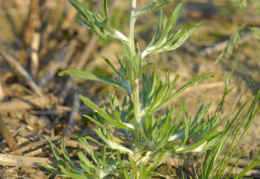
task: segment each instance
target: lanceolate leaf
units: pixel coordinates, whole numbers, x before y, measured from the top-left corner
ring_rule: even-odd
[[[120,74],[118,70],[116,70],[116,69],[113,65],[109,60],[108,58],[103,55],[100,54],[99,56],[103,58],[105,61],[116,74],[120,76],[120,77],[125,79],[125,77]]]
[[[148,68],[154,65],[154,64],[150,62],[148,63],[144,66],[142,68],[139,72],[138,77],[138,78],[142,76],[143,74],[147,69]]]
[[[85,8],[83,4],[76,0],[69,0],[70,4],[74,6],[82,16],[86,19],[90,19],[91,21],[95,20],[93,18],[93,14],[86,8]]]
[[[50,164],[42,163],[38,163],[38,165],[43,167],[53,173],[60,176],[64,176],[64,174],[55,168],[49,165]]]
[[[120,55],[118,54],[119,53],[113,50],[113,52],[115,55],[117,59],[120,64],[120,65],[123,70],[124,72],[125,70],[125,66],[122,61]]]
[[[161,42],[163,42],[165,38],[166,39],[168,34],[170,31],[176,24],[179,19],[180,16],[183,8],[183,3],[180,3],[176,8],[174,12],[170,15],[166,23],[165,27],[161,36],[157,43],[160,47]]]
[[[88,106],[93,110],[96,112],[107,121],[111,124],[115,126],[118,126],[117,122],[108,114],[94,103],[89,99],[88,98],[81,95],[78,97]]]
[[[108,18],[107,11],[107,0],[103,0],[103,8],[105,15],[106,18]]]
[[[163,12],[164,11],[160,10],[158,22],[157,28],[154,36],[153,37],[153,38],[148,46],[148,47],[155,44],[156,41],[159,35],[161,27],[162,27],[163,19]]]
[[[82,70],[70,69],[68,70],[66,70],[59,73],[59,76],[63,76],[63,75],[67,74],[74,78],[78,78],[85,79],[89,80],[102,82],[107,83],[116,87],[120,89],[126,93],[127,93],[126,89],[122,86],[116,82],[112,79],[99,74],[97,74]]]
[[[189,27],[183,31],[185,32],[174,45],[167,49],[169,51],[174,50],[181,46],[187,39],[192,33],[192,32],[198,28],[201,23],[202,22],[196,24],[196,25]]]
[[[154,112],[160,109],[166,105],[174,98],[188,88],[193,85],[197,82],[204,79],[212,78],[216,78],[222,76],[222,74],[216,73],[206,73],[201,75],[200,75],[194,78],[187,83],[166,99],[159,105],[150,111],[150,112]]]

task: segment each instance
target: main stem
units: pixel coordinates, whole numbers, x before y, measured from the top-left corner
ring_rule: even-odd
[[[134,28],[136,20],[136,17],[134,17],[136,10],[136,1],[138,0],[132,0],[131,14],[130,19],[129,35],[129,43],[130,43],[129,47],[131,51],[132,55],[132,56],[136,55],[135,49],[134,34]]]
[[[140,133],[139,134],[141,118],[140,117],[140,109],[139,90],[139,86],[138,79],[136,79],[135,82],[137,84],[136,86],[132,88],[133,94],[134,115],[134,125],[136,130],[135,133],[138,141],[139,140],[140,142],[141,138]],[[132,57],[136,56],[135,46],[134,35],[134,28],[136,20],[136,17],[134,17],[136,10],[136,4],[137,0],[132,0],[131,15],[130,19],[129,36],[129,46],[132,56]],[[140,155],[138,151],[139,147],[139,143],[137,140],[135,143],[135,152],[136,156],[133,157],[136,159],[137,159],[141,156]],[[137,60],[134,58],[132,58],[132,60]]]
[[[132,0],[131,16],[130,19],[129,36],[129,46],[132,56],[132,57],[136,56],[135,46],[134,35],[134,28],[136,20],[136,17],[134,17],[136,10],[136,1],[138,0]],[[139,88],[138,79],[136,79],[135,82],[137,84],[136,86],[132,88],[133,92],[133,97],[134,111],[135,121],[139,126],[140,122],[140,110],[139,93]],[[133,57],[132,60],[135,60]]]

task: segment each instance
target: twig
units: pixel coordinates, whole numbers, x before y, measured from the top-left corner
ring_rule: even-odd
[[[87,61],[89,57],[94,50],[96,42],[98,38],[98,36],[94,35],[90,40],[90,41],[87,46],[86,46],[82,55],[75,67],[71,67],[69,68],[82,69],[85,64]],[[58,98],[59,98],[60,105],[61,104],[62,104],[67,95],[70,90],[74,85],[74,79],[70,78],[64,86],[64,87]]]
[[[36,32],[38,33],[34,33],[32,37],[31,48],[32,49],[31,56],[31,75],[34,77],[38,76],[37,75],[37,74],[39,67],[39,60],[38,53],[40,41],[40,33]]]
[[[59,104],[63,104],[67,95],[71,89],[72,89],[74,85],[74,81],[76,81],[72,78],[68,79],[68,80],[64,86],[64,87],[60,93],[59,92],[58,98]]]
[[[18,60],[21,65],[25,65],[25,59],[27,55],[27,50],[31,42],[32,36],[34,32],[34,21],[36,20],[39,6],[39,0],[31,0],[30,9],[30,11],[28,19],[27,29],[25,34],[24,45],[20,55],[19,60]]]
[[[174,158],[171,158],[167,159],[165,163],[168,165],[170,165],[176,167],[200,167],[200,163],[196,162],[195,160],[187,159]]]
[[[18,149],[18,146],[12,135],[5,124],[1,115],[0,116],[0,131],[5,139],[8,145],[11,149],[11,150],[15,151],[14,150]]]
[[[65,138],[64,141],[65,146],[68,147],[76,148],[85,150],[84,146],[78,141],[72,140]],[[92,150],[96,150],[100,149],[100,147],[95,145],[89,144],[89,145]]]
[[[96,42],[98,38],[98,36],[97,35],[93,35],[88,44],[83,51],[83,53],[81,57],[78,62],[75,66],[71,66],[68,68],[78,69],[82,69],[83,67],[86,63],[90,56],[94,50],[95,44],[96,46]],[[70,78],[64,86],[65,86],[62,90],[58,98],[59,98],[59,103],[62,105],[68,93],[74,85],[75,82],[74,79]],[[98,7],[102,5],[102,3],[98,3],[98,5],[96,7]],[[96,12],[98,8],[95,9]],[[114,5],[113,6],[111,9],[113,9]]]
[[[11,56],[5,52],[1,49],[0,48],[0,53],[8,62],[9,63],[24,77],[28,84],[31,88],[32,90],[36,92],[37,95],[42,95],[42,91],[41,90],[36,84],[26,70]]]
[[[33,149],[39,146],[51,141],[58,140],[59,138],[59,136],[54,136],[56,137],[52,137],[48,139],[36,142],[31,143],[26,146],[23,147],[9,153],[9,154],[20,155],[24,152],[28,150]]]
[[[38,150],[34,150],[30,152],[23,155],[23,156],[28,157],[32,157],[42,154],[45,150],[46,152],[47,147],[45,145],[45,147],[37,149]]]
[[[55,106],[55,108],[51,108],[47,110],[31,111],[30,112],[31,114],[40,115],[57,115],[72,111],[72,108],[67,106]],[[93,109],[92,111],[88,106],[84,105],[82,107],[81,105],[79,109],[81,113],[82,112],[84,111],[84,114],[91,114],[93,113]],[[104,100],[102,100],[98,101],[98,105],[101,106],[109,101],[106,99]]]
[[[60,53],[60,54],[56,60],[52,61],[50,61],[50,64],[48,64],[49,67],[41,81],[40,80],[39,87],[43,89],[49,82],[54,76],[61,67],[62,66],[66,66],[66,65],[71,57],[75,51],[77,43],[77,40],[73,39],[70,44],[70,45],[64,48]]]
[[[75,91],[73,99],[73,105],[72,110],[67,126],[64,131],[62,137],[63,138],[69,137],[71,134],[73,128],[76,122],[76,118],[79,112],[80,105],[80,101],[78,95],[79,97],[78,90],[78,89],[73,90]]]
[[[39,166],[38,163],[43,163],[52,165],[56,166],[57,164],[58,163],[54,160],[51,160],[47,158],[35,157],[27,157],[15,155],[4,154],[0,154],[0,165],[15,166],[19,167],[26,166],[30,167],[35,166]]]
[[[55,104],[57,104],[57,98],[52,94],[48,94],[43,96],[35,97],[31,96],[31,98],[24,98],[15,100],[8,102],[0,103],[0,110],[1,112],[6,111],[12,111],[23,110],[27,110],[37,108],[46,108],[51,106]]]
[[[41,58],[46,55],[47,52],[48,54],[48,51],[57,45],[59,41],[57,39],[61,38],[63,34],[64,30],[68,29],[69,25],[70,25],[71,21],[73,21],[77,13],[78,13],[76,9],[74,8],[71,9],[71,10],[64,20],[61,25],[61,29],[59,30],[55,39],[51,40],[46,44],[48,44],[47,47],[42,49],[39,56],[41,57],[39,58]],[[82,2],[82,0],[79,0],[79,2]]]
[[[67,106],[58,106],[54,108],[49,108],[48,110],[30,111],[31,114],[42,115],[56,115],[63,114],[67,112],[71,112],[72,110],[72,108]]]
[[[94,50],[96,46],[97,39],[100,38],[96,35],[95,35],[93,36],[92,36],[88,44],[85,48],[81,57],[75,67],[75,69],[82,69],[86,63],[90,56]]]
[[[0,102],[4,99],[4,93],[2,88],[1,76],[0,76]],[[1,74],[0,74],[1,75]]]

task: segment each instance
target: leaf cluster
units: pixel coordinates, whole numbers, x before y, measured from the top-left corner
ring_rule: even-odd
[[[173,99],[191,86],[202,80],[219,77],[223,75],[216,73],[206,73],[195,77],[179,88],[175,90],[175,86],[179,78],[178,74],[171,82],[169,71],[165,76],[164,81],[155,68],[150,78],[147,69],[154,65],[151,63],[147,63],[145,58],[148,54],[174,50],[184,43],[191,34],[201,23],[196,24],[183,29],[179,29],[173,33],[172,31],[179,19],[184,5],[180,3],[169,17],[164,16],[161,9],[156,31],[148,46],[143,52],[139,52],[140,49],[136,48],[131,33],[128,38],[120,32],[111,27],[108,20],[107,5],[107,0],[103,0],[103,15],[95,15],[83,4],[75,0],[68,0],[80,12],[79,22],[99,35],[104,38],[110,36],[121,41],[124,51],[124,55],[122,58],[115,50],[114,53],[121,67],[118,71],[107,57],[100,55],[103,60],[107,63],[114,73],[112,78],[82,70],[77,70],[69,69],[59,73],[60,76],[67,74],[75,78],[80,78],[105,83],[111,85],[124,92],[123,101],[120,103],[115,92],[109,93],[110,105],[100,107],[93,102],[87,97],[80,95],[79,97],[84,104],[88,106],[96,113],[92,116],[84,115],[86,119],[93,122],[98,127],[94,130],[103,143],[101,143],[90,137],[79,137],[79,141],[81,142],[89,156],[89,158],[79,150],[77,154],[80,160],[80,168],[75,165],[70,158],[63,142],[62,145],[62,150],[65,160],[62,159],[58,152],[56,147],[51,142],[51,146],[58,163],[59,170],[48,165],[40,164],[49,170],[59,175],[74,178],[103,178],[108,176],[112,176],[128,178],[148,178],[153,176],[153,170],[173,155],[188,152],[201,152],[206,151],[207,155],[202,169],[203,173],[200,178],[210,177],[214,175],[218,177],[223,174],[223,166],[227,165],[234,150],[230,149],[231,153],[216,171],[214,166],[227,138],[230,137],[231,131],[237,130],[237,127],[233,128],[236,118],[227,122],[224,130],[217,131],[218,123],[221,117],[221,107],[218,114],[210,118],[207,115],[210,105],[206,105],[202,104],[197,113],[194,117],[189,116],[187,108],[184,101],[180,101],[180,106],[177,112],[175,108],[167,107]],[[171,0],[152,0],[138,10],[132,7],[132,11],[130,19],[130,32],[134,30],[134,20],[144,14],[161,8],[165,5],[171,2]],[[255,110],[255,101],[248,112],[249,118],[245,131],[245,133],[259,108]],[[93,150],[88,143],[88,141],[94,142],[103,149],[101,153]],[[246,115],[239,125],[235,125],[240,127],[245,123]],[[194,141],[193,145],[188,145],[188,141]],[[159,110],[164,112],[158,117]],[[235,150],[237,144],[232,144]],[[142,79],[141,88],[139,79]],[[259,95],[255,99],[259,99]]]

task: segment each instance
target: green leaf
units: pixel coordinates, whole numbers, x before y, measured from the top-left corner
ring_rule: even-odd
[[[148,98],[147,102],[146,107],[151,105],[152,102],[155,96],[156,86],[156,81],[158,74],[156,70],[154,69],[153,73],[152,74],[150,86]]]
[[[128,172],[126,167],[124,161],[121,160],[121,154],[119,150],[117,150],[117,157],[119,161],[120,166],[121,165],[124,175],[126,179],[131,179],[129,172]]]
[[[54,155],[57,160],[59,165],[64,166],[66,165],[64,164],[60,155],[55,145],[50,141],[51,142],[49,142]]]
[[[125,67],[120,56],[117,52],[113,50],[113,52],[115,55],[117,59],[120,64],[120,65],[124,72],[125,72]]]
[[[88,177],[83,175],[70,172],[66,170],[62,170],[63,173],[72,178],[77,179],[87,179]]]
[[[85,136],[84,139],[89,140],[95,143],[100,146],[104,146],[105,145],[99,142],[94,138],[90,136]],[[105,129],[105,128],[104,127],[104,129]]]
[[[125,78],[125,77],[120,74],[118,70],[116,70],[116,69],[113,65],[109,60],[108,58],[103,55],[100,54],[99,56],[103,58],[105,61],[116,74],[122,78],[126,79]]]
[[[64,174],[55,168],[49,165],[50,164],[42,163],[38,163],[39,166],[43,167],[53,173],[60,176],[64,176]]]
[[[77,152],[78,158],[79,156],[80,161],[84,163],[86,167],[84,168],[86,170],[85,168],[87,167],[89,168],[87,170],[91,171],[90,170],[91,168],[95,169],[96,167],[97,166],[93,165],[83,153],[81,150],[78,150]]]
[[[99,166],[100,166],[99,159],[97,155],[95,153],[90,147],[88,143],[84,138],[81,137],[78,139],[89,154],[95,163]],[[85,164],[87,164],[86,162]]]
[[[148,68],[154,65],[154,63],[150,62],[148,63],[144,66],[142,68],[139,72],[138,77],[139,79],[147,69]]]
[[[107,154],[106,149],[106,145],[104,145],[102,152],[102,160],[103,164],[101,165],[105,168],[103,169],[106,170],[106,165],[107,167],[106,160],[106,152]]]
[[[94,16],[83,4],[76,0],[69,0],[70,4],[74,6],[81,15],[87,20],[94,21],[93,16]]]
[[[152,138],[151,137],[151,133],[152,131],[151,130],[152,126],[151,122],[150,117],[148,114],[145,121],[146,129],[145,127],[146,131],[146,134],[148,139]]]
[[[199,24],[200,26],[202,22],[201,22],[199,23],[198,23],[193,26],[188,27],[188,28],[183,30],[184,32],[184,33],[174,45],[168,48],[167,47],[167,51],[171,51],[176,49],[182,45],[193,32],[195,30],[199,27]]]
[[[132,170],[133,175],[136,176],[137,176],[137,167],[135,163],[135,161],[132,161],[134,160],[130,157],[128,157],[129,161],[130,161],[130,165]]]
[[[156,46],[160,46],[163,42],[164,43],[167,38],[168,34],[176,24],[179,19],[180,18],[183,7],[183,3],[179,3],[177,7],[176,7],[174,11],[169,17],[167,21],[164,29],[161,36],[160,35],[160,39],[156,42]]]
[[[152,1],[148,3],[144,6],[135,12],[134,17],[136,18],[146,13],[152,12],[159,9],[168,4],[172,2],[174,0],[161,0],[159,1],[155,0],[157,1],[152,0]]]
[[[102,75],[89,72],[88,72],[84,70],[68,69],[70,70],[64,70],[66,71],[59,72],[59,76],[63,76],[63,75],[67,74],[74,78],[78,78],[90,80],[95,81],[103,82],[114,86],[120,89],[126,93],[127,93],[125,88],[116,82],[112,79],[109,78]]]
[[[116,121],[108,114],[103,110],[100,108],[88,98],[81,95],[79,95],[79,97],[84,103],[85,104],[90,107],[90,108],[96,112],[108,122],[114,126],[116,127],[123,128],[127,128],[127,126],[126,126],[122,123],[120,123]]]
[[[146,72],[145,74],[142,74],[142,84],[143,88],[141,92],[143,103],[143,107],[145,107],[148,99],[149,91],[148,92],[149,88],[149,75],[147,71]]]
[[[172,83],[171,82],[169,86],[168,87],[166,95],[165,93],[165,98],[168,98],[171,94],[176,84],[178,79],[179,79],[179,75],[176,75]]]
[[[179,29],[169,37],[166,42],[157,48],[153,50],[153,51],[157,52],[156,51],[160,52],[166,50],[171,47],[173,42],[174,42],[179,38],[185,33],[185,31],[181,29]]]
[[[142,162],[140,165],[140,179],[146,179],[147,177],[145,166]]]
[[[161,103],[164,99],[165,95],[167,92],[168,86],[170,85],[166,84],[162,86],[158,91],[157,93],[156,91],[156,95],[152,105],[150,106],[149,110],[153,110],[152,109],[157,107],[157,106],[161,104]]]
[[[98,126],[102,127],[106,127],[104,125],[95,119],[90,116],[86,115],[84,115],[82,116],[88,119],[92,122]]]
[[[166,105],[174,98],[181,93],[191,86],[198,82],[198,81],[211,78],[215,78],[223,76],[222,74],[218,73],[207,73],[200,75],[196,77],[195,77],[179,89],[166,99],[158,106],[151,111],[149,112],[154,112],[160,109]]]
[[[162,123],[162,126],[160,128],[160,134],[162,137],[163,138],[167,138],[167,142],[168,141],[168,137],[164,137],[168,134],[167,133],[171,132],[170,131],[171,126],[172,128],[172,123],[173,117],[172,119],[172,114],[168,114],[170,113],[174,113],[174,109],[169,112],[167,109],[167,114],[165,119]]]
[[[160,10],[158,21],[158,23],[156,31],[154,36],[153,37],[153,38],[148,46],[148,47],[153,45],[157,42],[156,41],[158,38],[160,31],[161,28],[163,23],[163,12],[164,11]]]
[[[68,163],[71,170],[74,171],[78,172],[81,170],[79,168],[75,166],[73,162],[72,162],[66,149],[65,146],[64,140],[62,140],[61,147],[62,147],[62,151],[63,155]]]
[[[131,62],[132,58],[131,51],[129,47],[126,43],[127,42],[121,41],[124,49],[124,54],[126,58],[127,56],[126,60],[130,60]]]
[[[103,6],[103,8],[105,15],[106,19],[108,19],[107,10],[107,0],[103,0],[103,4],[102,2]]]
[[[78,16],[77,19],[82,25],[90,29],[90,30],[94,30],[90,24],[86,21],[81,18],[81,16]]]

